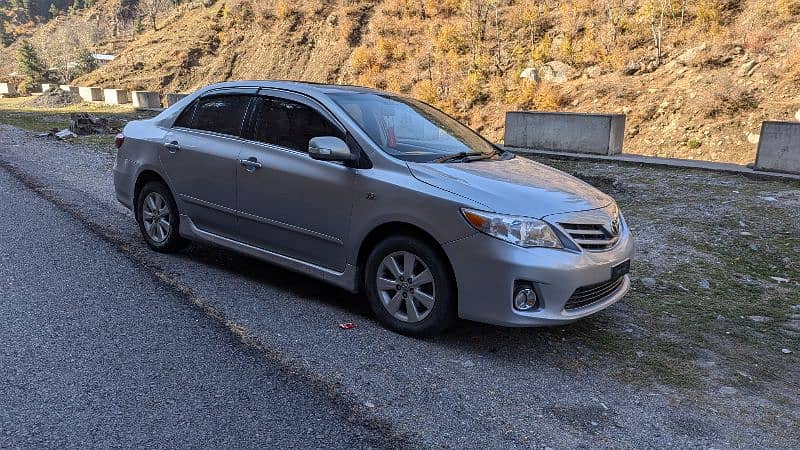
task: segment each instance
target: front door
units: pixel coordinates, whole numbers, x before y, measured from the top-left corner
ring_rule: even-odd
[[[250,102],[255,97],[239,92],[228,92],[209,95],[199,99],[180,116],[165,137],[160,159],[175,191],[175,196],[181,212],[190,217],[193,223],[202,230],[229,237],[235,236],[236,222],[234,212],[236,205],[236,179],[242,140],[240,136],[244,118]]]
[[[311,138],[319,136],[336,136],[344,139],[344,131],[334,124],[330,115],[318,108],[314,102],[301,96],[289,93],[258,97],[252,122],[252,142],[242,147],[238,172],[237,208],[239,212],[239,234],[245,242],[258,247],[333,270],[344,271],[346,263],[345,240],[348,234],[353,196],[353,186],[356,170],[341,163],[313,160],[307,153],[308,143]]]

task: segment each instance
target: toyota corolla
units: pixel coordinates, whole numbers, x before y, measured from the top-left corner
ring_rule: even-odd
[[[376,317],[387,327],[410,336],[437,335],[459,318],[507,326],[537,326],[567,323],[602,310],[622,298],[630,287],[628,272],[634,244],[628,227],[614,199],[572,176],[500,149],[455,119],[420,101],[371,89],[295,82],[241,81],[211,85],[193,93],[151,119],[130,122],[118,137],[114,181],[117,199],[133,211],[146,244],[158,252],[178,251],[190,240],[234,250],[315,277],[353,292],[363,291]]]

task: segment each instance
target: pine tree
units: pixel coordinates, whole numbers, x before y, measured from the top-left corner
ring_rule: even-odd
[[[29,41],[24,40],[18,50],[18,63],[20,71],[28,78],[26,83],[29,88],[33,87],[46,79],[47,70],[44,64],[38,55],[35,49]]]
[[[97,62],[92,55],[88,50],[84,48],[79,50],[76,56],[76,68],[78,75],[82,75],[91,72],[97,68]]]

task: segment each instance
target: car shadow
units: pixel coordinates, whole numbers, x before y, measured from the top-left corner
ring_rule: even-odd
[[[540,363],[549,358],[555,360],[575,357],[572,351],[564,352],[565,347],[580,353],[584,345],[578,328],[593,327],[591,323],[583,323],[581,327],[570,325],[532,328],[526,327],[511,328],[460,319],[446,332],[441,335],[421,340],[426,345],[449,348],[469,358],[499,358],[504,364],[531,363],[534,354]],[[382,327],[375,319],[363,293],[354,294],[324,282],[236,252],[200,243],[195,243],[176,256],[242,277],[252,282],[287,291],[299,297],[320,303],[363,320],[368,320],[378,327]],[[419,340],[397,334],[397,339]],[[582,320],[591,322],[594,318],[586,318]],[[388,329],[385,333],[394,333]]]

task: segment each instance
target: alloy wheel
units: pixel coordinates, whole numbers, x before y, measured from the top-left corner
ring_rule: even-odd
[[[157,192],[150,192],[144,199],[142,210],[142,218],[144,225],[145,231],[150,239],[155,243],[160,244],[167,240],[171,230],[171,210],[169,204],[161,194]]]
[[[436,289],[433,274],[423,260],[411,252],[405,251],[399,251],[390,254],[384,258],[378,267],[376,277],[377,291],[383,305],[392,316],[404,322],[419,322],[428,316],[433,308],[436,300]]]

